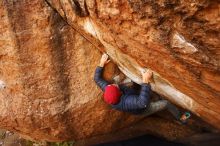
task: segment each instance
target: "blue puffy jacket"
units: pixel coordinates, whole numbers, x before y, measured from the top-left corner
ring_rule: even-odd
[[[121,85],[119,85],[119,87],[123,94],[122,95],[120,98],[120,102],[119,103],[115,105],[111,105],[114,109],[135,114],[140,114],[145,111],[147,107],[148,108],[150,101],[150,94],[151,88],[149,84],[142,84],[140,94],[137,93],[137,91],[131,88]],[[105,91],[105,87],[110,84],[105,80],[102,78],[103,68],[104,67],[97,67],[95,72],[94,79],[96,83],[102,90],[103,91]]]

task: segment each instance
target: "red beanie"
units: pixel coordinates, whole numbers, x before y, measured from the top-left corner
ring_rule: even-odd
[[[119,88],[117,86],[113,85],[110,85],[106,86],[104,94],[104,99],[106,103],[111,104],[117,104],[120,100],[121,93]]]

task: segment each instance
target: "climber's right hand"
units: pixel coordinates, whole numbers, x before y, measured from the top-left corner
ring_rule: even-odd
[[[107,58],[109,58],[107,54],[105,53],[104,53],[101,58],[99,66],[102,67],[103,67],[108,63],[111,61]]]
[[[148,83],[146,84],[150,83],[151,78],[152,78],[153,73],[149,68],[146,72],[142,72],[142,75],[143,83]]]

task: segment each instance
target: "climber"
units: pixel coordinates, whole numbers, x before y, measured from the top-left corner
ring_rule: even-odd
[[[189,118],[191,113],[187,112],[181,115],[180,111],[172,104],[166,100],[160,100],[155,102],[151,102],[150,99],[151,86],[150,85],[150,79],[152,78],[153,72],[150,70],[145,71],[147,72],[142,73],[143,83],[141,87],[140,93],[133,88],[131,88],[121,84],[111,84],[102,78],[102,74],[104,66],[110,61],[107,54],[103,54],[101,58],[99,66],[97,67],[95,72],[94,79],[96,83],[104,92],[104,101],[109,104],[110,104],[113,109],[120,110],[120,111],[143,115],[147,116],[162,110],[167,109],[176,119],[182,123],[185,123],[188,118]]]

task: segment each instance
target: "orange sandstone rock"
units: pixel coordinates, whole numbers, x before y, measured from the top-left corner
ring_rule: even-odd
[[[5,129],[17,132],[25,137],[38,140],[59,141],[74,139],[101,138],[106,139],[105,135],[110,136],[122,128],[125,134],[132,129],[130,125],[136,125],[142,118],[113,110],[102,101],[102,93],[93,81],[93,73],[101,55],[97,48],[108,53],[113,61],[121,71],[137,83],[141,83],[140,72],[144,67],[151,68],[155,73],[152,89],[165,96],[172,102],[191,111],[209,123],[218,128],[220,120],[219,78],[219,20],[217,15],[219,6],[217,1],[174,2],[160,1],[151,2],[137,1],[106,1],[80,0],[70,1],[48,0],[26,0],[24,1],[0,1],[0,110],[0,126]],[[200,131],[187,127],[179,127],[186,131],[176,136],[174,128],[180,126],[170,121],[170,125],[160,117],[158,122],[163,130],[161,136],[171,139],[193,134]],[[111,64],[106,68],[105,75],[108,79],[119,72],[115,64]],[[149,123],[143,124],[143,127],[153,124],[147,132],[158,134],[158,130],[154,130],[155,118],[149,118]],[[139,127],[132,136],[138,135]],[[173,134],[166,134],[167,130]]]

